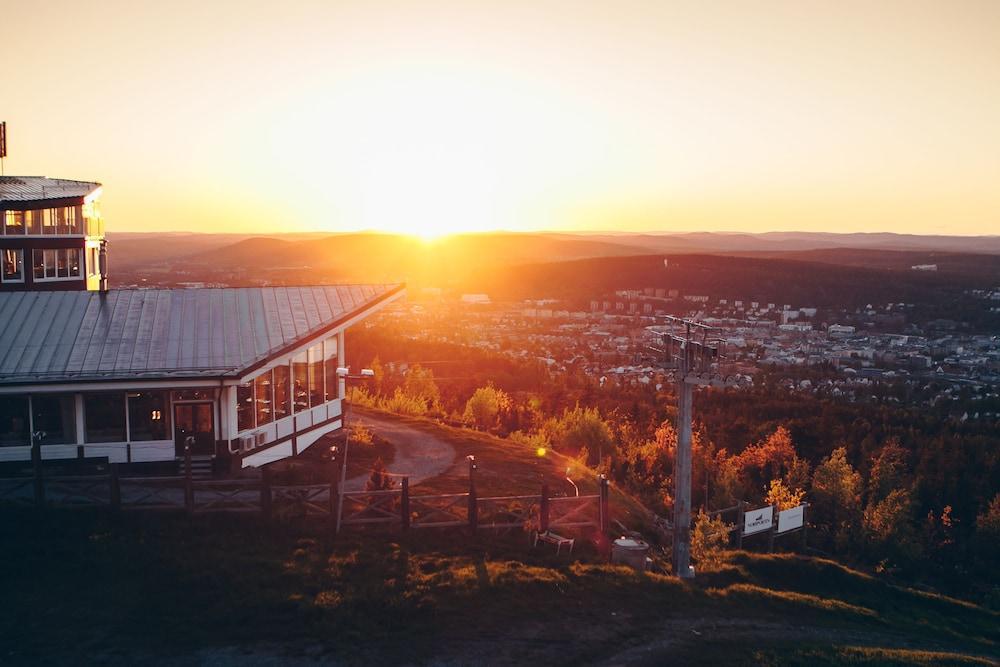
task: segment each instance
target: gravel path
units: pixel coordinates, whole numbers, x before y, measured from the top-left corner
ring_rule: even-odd
[[[352,408],[348,419],[350,423],[359,422],[364,424],[374,432],[392,444],[394,448],[394,457],[389,470],[393,473],[410,475],[410,487],[446,471],[455,463],[456,455],[454,448],[439,438],[418,429],[379,415],[358,410]],[[363,491],[369,474],[363,474],[346,480],[345,491]]]

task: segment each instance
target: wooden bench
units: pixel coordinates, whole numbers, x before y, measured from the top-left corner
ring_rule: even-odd
[[[541,532],[535,531],[533,547],[537,547],[539,541],[555,545],[557,548],[557,556],[563,546],[568,546],[569,553],[572,553],[575,541],[573,538],[567,538],[556,534],[551,531],[547,531]]]

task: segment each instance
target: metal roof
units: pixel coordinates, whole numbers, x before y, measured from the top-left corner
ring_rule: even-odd
[[[100,183],[42,177],[38,176],[1,176],[0,181],[0,205],[6,202],[22,202],[39,201],[66,198],[84,198],[102,186]]]
[[[345,285],[291,287],[178,289],[127,289],[104,292],[86,291],[18,292],[0,293],[0,384],[151,378],[209,378],[238,376],[250,368],[312,339],[402,292],[404,285]]]

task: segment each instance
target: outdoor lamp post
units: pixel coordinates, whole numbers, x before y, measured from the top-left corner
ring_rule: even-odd
[[[341,463],[340,478],[338,489],[337,515],[335,532],[339,533],[342,512],[344,488],[346,480],[346,471],[348,454],[349,434],[347,427],[347,410],[350,405],[346,396],[346,380],[369,380],[375,377],[374,370],[366,368],[361,369],[360,373],[352,375],[349,366],[336,368],[336,376],[344,383],[345,389],[343,398],[344,408],[342,421],[344,430],[344,449]]]

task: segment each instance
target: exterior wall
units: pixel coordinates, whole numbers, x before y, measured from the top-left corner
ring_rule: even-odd
[[[4,387],[3,395],[15,395],[42,396],[46,394],[74,395],[74,442],[66,444],[40,443],[41,459],[47,460],[107,457],[110,463],[131,463],[175,460],[175,443],[173,437],[173,407],[178,401],[174,401],[172,392],[165,409],[170,413],[168,434],[170,439],[156,440],[132,440],[128,420],[128,391],[167,391],[190,388],[187,384],[160,385],[153,387],[133,383],[123,388],[120,382],[117,386],[107,387],[90,385],[87,392],[72,392],[59,387],[53,387],[49,390],[16,391],[16,388]],[[109,442],[86,442],[86,435],[83,397],[85,393],[105,393],[109,391],[125,393],[125,440]],[[31,461],[31,446],[0,446],[0,462]],[[211,400],[215,406],[215,432],[219,431],[218,409],[219,399]],[[33,421],[34,410],[29,408],[29,420]],[[35,431],[33,422],[29,430]]]
[[[20,249],[23,254],[23,282],[7,282],[0,280],[0,292],[23,291],[43,291],[98,290],[107,288],[107,264],[104,235],[103,222],[96,208],[97,200],[96,196],[25,202],[6,202],[0,205],[0,249]],[[6,234],[4,223],[5,211],[30,211],[65,207],[75,207],[81,233],[67,234]],[[36,249],[61,249],[74,248],[81,250],[81,274],[79,278],[37,281],[33,277],[32,251]],[[95,248],[102,257],[95,275],[89,275],[88,248]]]

